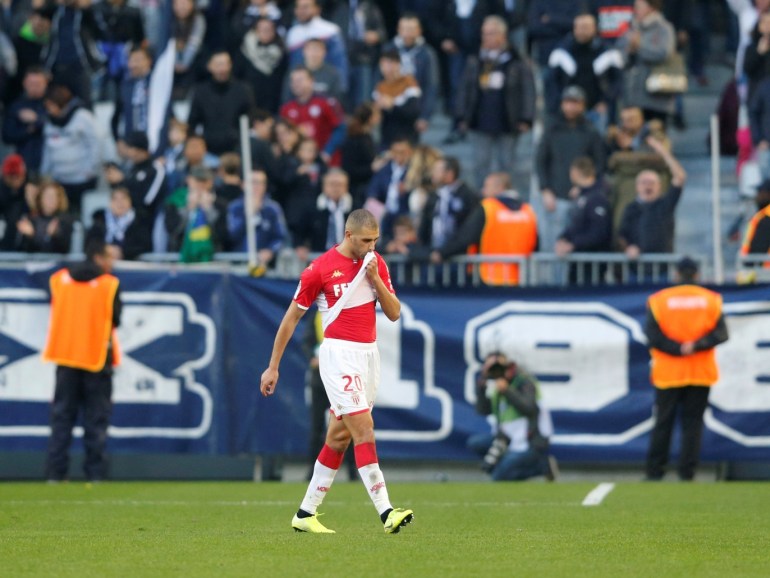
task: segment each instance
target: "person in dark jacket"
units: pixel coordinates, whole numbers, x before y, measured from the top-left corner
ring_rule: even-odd
[[[481,200],[477,193],[461,180],[460,164],[457,158],[451,157],[444,157],[434,163],[431,176],[435,191],[428,199],[424,208],[418,230],[419,240],[423,246],[440,251],[444,246],[458,231],[469,216],[478,206]]]
[[[372,165],[376,157],[376,146],[371,133],[380,121],[379,110],[370,103],[363,103],[356,108],[347,127],[347,136],[341,147],[341,161],[342,169],[348,174],[350,182],[349,187],[353,202],[353,209],[363,207],[367,187],[374,175]]]
[[[113,136],[116,141],[119,153],[123,153],[124,140],[129,133],[138,132],[148,133],[151,102],[150,95],[150,78],[153,62],[151,54],[145,47],[134,47],[128,57],[128,74],[122,79],[117,96],[111,124]],[[164,142],[160,150],[166,147]]]
[[[294,240],[295,248],[301,259],[306,260],[309,253],[322,253],[344,240],[345,223],[348,216],[353,210],[353,201],[348,189],[349,182],[347,174],[341,169],[333,168],[324,175],[322,191],[316,201],[316,205],[305,213],[303,225],[301,234],[296,236]]]
[[[163,163],[153,159],[149,151],[149,146],[146,134],[142,132],[132,132],[125,138],[125,148],[127,157],[133,164],[132,168],[124,182],[131,196],[133,209],[145,213],[152,222],[156,217],[166,197],[165,170]]]
[[[53,5],[47,4],[41,7],[34,8],[21,28],[13,38],[13,45],[17,59],[17,73],[15,78],[11,79],[7,91],[6,97],[10,102],[22,94],[22,82],[28,69],[35,67],[42,67],[43,63],[42,54],[49,41],[52,17],[56,9]]]
[[[396,49],[382,53],[379,60],[379,64],[383,79],[376,85],[373,95],[374,100],[382,113],[380,149],[385,151],[395,140],[406,138],[415,144],[419,138],[416,124],[420,114],[421,90],[415,78],[411,76],[404,76],[401,71],[400,55]]]
[[[140,46],[146,38],[141,14],[138,8],[128,5],[126,0],[105,0],[96,4],[93,9],[94,20],[98,45],[106,60],[105,74],[100,87],[102,93],[98,96],[104,97],[109,93],[107,87],[108,83],[113,83],[116,93],[127,70],[129,51]]]
[[[152,249],[152,223],[144,213],[135,211],[131,203],[131,195],[125,186],[116,186],[110,193],[110,204],[108,208],[95,211],[92,218],[93,224],[86,234],[86,244],[93,236],[106,242],[114,258],[118,260],[132,261],[144,253],[150,253]]]
[[[20,155],[12,154],[3,159],[0,180],[0,217],[4,221],[5,229],[3,237],[0,241],[0,251],[14,251],[17,235],[16,224],[22,215],[29,212],[32,207],[28,207],[25,196],[25,184],[27,180],[27,171],[24,161]]]
[[[118,279],[110,274],[114,259],[103,240],[93,238],[86,245],[86,260],[60,270],[52,276],[50,281],[52,304],[47,343],[43,355],[44,360],[56,362],[56,385],[51,406],[51,433],[48,443],[45,475],[49,483],[58,483],[68,479],[69,463],[69,451],[78,414],[82,412],[84,459],[83,467],[86,478],[89,482],[103,481],[107,474],[105,451],[112,408],[113,368],[120,361],[117,347],[115,329],[119,326],[122,308]],[[83,307],[83,300],[93,304],[90,308]]]
[[[2,128],[3,142],[15,145],[16,151],[23,159],[28,171],[35,173],[39,170],[42,159],[44,141],[43,133],[46,117],[44,99],[48,86],[48,75],[42,67],[32,67],[27,70],[23,79],[24,94],[11,104],[5,113]]]
[[[585,93],[580,87],[570,86],[562,93],[561,117],[553,121],[549,127],[545,130],[537,151],[536,165],[541,195],[542,206],[538,212],[538,222],[540,234],[541,250],[550,252],[554,250],[556,240],[565,227],[571,205],[569,195],[572,185],[570,178],[570,168],[572,161],[581,156],[589,156],[600,175],[604,169],[605,151],[601,136],[585,117]]]
[[[575,199],[568,224],[556,242],[555,251],[558,256],[564,257],[572,253],[601,252],[609,252],[612,248],[612,213],[603,182],[598,179],[595,166],[589,157],[579,157],[570,164],[570,177],[574,187],[570,193]],[[595,270],[590,264],[575,263],[570,265],[569,283],[594,284],[603,282],[607,264],[602,265]]]
[[[439,88],[439,69],[438,58],[433,47],[426,42],[422,34],[422,28],[420,20],[415,13],[404,13],[398,21],[398,31],[393,40],[384,47],[382,51],[397,50],[400,56],[402,75],[413,75],[421,90],[419,118],[416,123],[416,131],[421,134],[427,130],[437,104]]]
[[[520,56],[515,48],[508,46],[507,38],[508,30],[505,21],[497,16],[487,16],[482,27],[482,43],[479,53],[468,57],[457,98],[455,114],[461,131],[470,130],[474,160],[474,177],[477,187],[481,185],[485,177],[492,172],[506,170],[512,175],[518,137],[531,129],[535,116],[536,97],[534,75],[530,64]]]
[[[682,166],[662,143],[651,137],[647,137],[646,144],[664,160],[672,176],[668,191],[662,195],[660,177],[655,171],[646,170],[639,173],[636,179],[637,198],[627,205],[623,213],[618,233],[618,240],[621,248],[629,259],[634,260],[643,254],[656,253],[670,253],[674,252],[675,213],[687,176]]]
[[[770,12],[764,12],[758,16],[757,24],[751,35],[751,44],[748,45],[745,52],[743,70],[748,80],[749,85],[748,96],[750,101],[753,97],[754,93],[762,81],[770,75]]]
[[[98,32],[92,8],[88,6],[83,7],[80,0],[60,0],[58,8],[53,17],[49,43],[44,50],[42,57],[46,68],[52,73],[54,80],[66,81],[73,94],[77,97],[90,109],[91,103],[91,76],[101,71],[105,67],[106,59],[96,42]]]
[[[260,18],[250,30],[245,34],[239,48],[234,54],[234,71],[236,76],[248,84],[253,90],[256,106],[277,115],[281,102],[281,92],[284,82],[288,65],[288,57],[286,48],[283,41],[276,31],[276,23],[268,18]]]
[[[212,55],[207,66],[212,78],[196,85],[188,119],[190,133],[201,131],[211,152],[217,155],[227,152],[237,150],[239,141],[239,119],[241,115],[247,115],[254,106],[254,98],[250,87],[243,82],[232,77],[232,61],[228,52],[219,52]]]
[[[74,218],[68,213],[68,201],[64,188],[59,184],[53,181],[43,183],[37,197],[34,212],[24,216],[16,223],[17,235],[17,250],[30,253],[58,253],[65,254],[70,252]]]

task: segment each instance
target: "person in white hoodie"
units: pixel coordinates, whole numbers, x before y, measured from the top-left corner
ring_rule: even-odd
[[[44,139],[43,154],[40,172],[62,184],[66,192],[72,213],[79,213],[81,199],[84,192],[95,188],[100,168],[100,143],[95,115],[91,111],[84,107],[80,99],[76,98],[68,87],[62,84],[51,84],[45,97],[44,103],[48,116],[44,129]]]

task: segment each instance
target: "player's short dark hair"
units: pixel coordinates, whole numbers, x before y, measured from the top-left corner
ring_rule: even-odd
[[[580,173],[583,177],[590,178],[596,176],[596,168],[594,163],[590,157],[582,156],[574,159],[569,167],[574,169]]]
[[[461,174],[461,166],[459,161],[456,157],[450,156],[445,156],[442,160],[443,160],[445,168],[453,173],[455,179],[459,178]]]
[[[353,232],[357,232],[363,229],[379,230],[379,226],[377,220],[371,212],[365,209],[356,209],[349,214],[347,221],[346,219],[345,229]]]
[[[399,52],[395,47],[391,49],[387,49],[382,52],[380,56],[380,60],[388,60],[400,63],[401,61],[401,56]]]

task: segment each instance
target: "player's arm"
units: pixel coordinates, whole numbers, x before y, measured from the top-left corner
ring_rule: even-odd
[[[268,396],[274,393],[279,375],[278,369],[287,345],[293,334],[301,318],[303,317],[307,310],[300,307],[294,302],[292,302],[286,312],[277,331],[268,368],[262,373],[260,389],[263,396]]]
[[[394,321],[399,320],[401,306],[399,301],[392,289],[387,286],[380,273],[379,268],[379,257],[371,260],[367,266],[367,275],[375,290],[382,309],[389,320]],[[387,275],[387,269],[383,261],[383,265]],[[388,274],[388,283],[390,283]]]

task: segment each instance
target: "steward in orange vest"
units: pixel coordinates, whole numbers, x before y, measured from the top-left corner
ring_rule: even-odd
[[[749,222],[747,227],[742,245],[740,251],[741,255],[765,255],[770,257],[770,181],[765,181],[758,189],[756,195],[756,200],[758,211]],[[770,269],[770,260],[764,266]]]
[[[118,279],[110,274],[113,258],[103,239],[93,238],[88,240],[85,261],[59,270],[50,277],[51,311],[48,339],[43,354],[43,359],[57,364],[55,390],[51,413],[51,436],[49,440],[46,473],[48,481],[60,481],[67,478],[69,467],[69,450],[73,428],[80,412],[84,433],[83,439],[85,451],[84,473],[89,481],[99,481],[105,477],[104,453],[112,404],[112,367],[121,361],[115,330],[119,324],[121,308]]]
[[[648,299],[648,312],[645,330],[651,355],[651,380],[656,389],[655,420],[647,458],[647,479],[658,480],[663,477],[668,458],[671,435],[677,411],[681,408],[682,420],[682,442],[678,470],[681,480],[693,479],[699,456],[704,413],[708,403],[709,388],[719,379],[714,348],[728,339],[728,333],[722,310],[722,299],[719,294],[694,284],[697,278],[697,264],[687,257],[677,264],[677,274],[682,284],[659,291]]]
[[[466,251],[471,254],[490,255],[511,255],[530,256],[538,247],[537,219],[534,211],[530,205],[519,200],[515,192],[510,190],[510,179],[507,173],[493,173],[486,178],[482,192],[484,196],[480,206],[468,218],[454,237],[449,239],[438,252],[441,261]],[[518,285],[520,280],[519,263],[485,263],[480,266],[480,275],[485,284],[497,286],[508,285]]]

